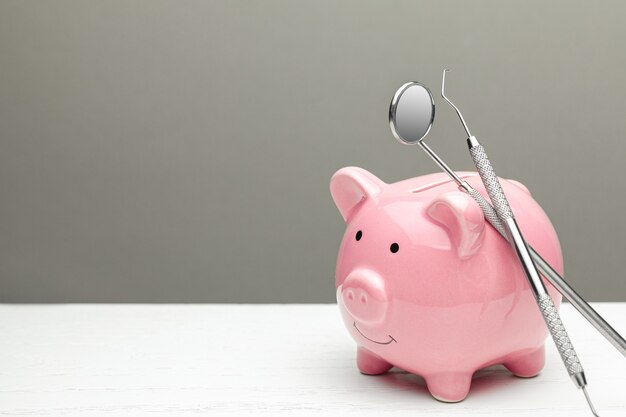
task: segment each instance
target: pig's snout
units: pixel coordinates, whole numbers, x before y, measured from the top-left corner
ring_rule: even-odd
[[[377,274],[371,270],[361,269],[350,273],[342,285],[341,296],[343,303],[345,307],[352,317],[361,322],[369,324],[374,324],[382,322],[388,308],[388,298],[386,293],[384,280]]]

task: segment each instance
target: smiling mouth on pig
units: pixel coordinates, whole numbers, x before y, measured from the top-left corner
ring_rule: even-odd
[[[354,323],[353,321],[353,326],[361,336],[362,336],[366,339],[374,343],[383,345],[387,345],[393,342],[396,343],[398,342],[390,335],[388,335],[389,339],[388,341],[384,342],[382,342],[371,339],[363,334],[358,328],[355,321]]]

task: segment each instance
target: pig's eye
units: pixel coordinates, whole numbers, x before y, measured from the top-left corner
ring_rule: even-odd
[[[392,243],[390,247],[390,251],[393,253],[399,252],[398,251],[399,249],[399,245],[396,243]]]
[[[356,241],[360,241],[362,237],[362,231],[360,230],[358,231],[357,232],[355,237],[356,239]]]

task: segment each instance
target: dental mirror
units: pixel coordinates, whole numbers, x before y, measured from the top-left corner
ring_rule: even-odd
[[[389,119],[390,127],[394,137],[403,144],[415,144],[420,142],[428,133],[434,120],[435,110],[434,100],[432,95],[428,88],[417,82],[408,82],[400,87],[395,94],[391,102],[389,110]]]

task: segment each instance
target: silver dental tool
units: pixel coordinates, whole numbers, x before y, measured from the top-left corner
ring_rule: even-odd
[[[474,163],[496,211],[497,216],[504,227],[509,242],[515,251],[526,275],[534,296],[555,344],[561,356],[563,362],[571,378],[578,388],[582,389],[593,415],[598,416],[586,390],[587,384],[583,368],[571,342],[557,310],[547,290],[531,257],[530,252],[493,168],[484,149],[475,136],[471,134],[459,110],[445,95],[445,75],[447,70],[444,69],[442,83],[442,96],[456,112],[461,121],[468,136],[467,141],[468,147]]]
[[[488,201],[467,182],[459,177],[424,141],[433,123],[435,110],[433,97],[426,87],[416,82],[409,82],[399,88],[392,99],[389,112],[390,127],[395,138],[403,144],[413,145],[418,144],[450,178],[454,180],[460,188],[471,196],[481,208],[485,217],[490,223],[504,238],[508,239],[504,227],[500,221],[495,210]],[[531,257],[543,275],[577,310],[584,317],[623,355],[626,356],[626,340],[607,322],[529,245]]]

